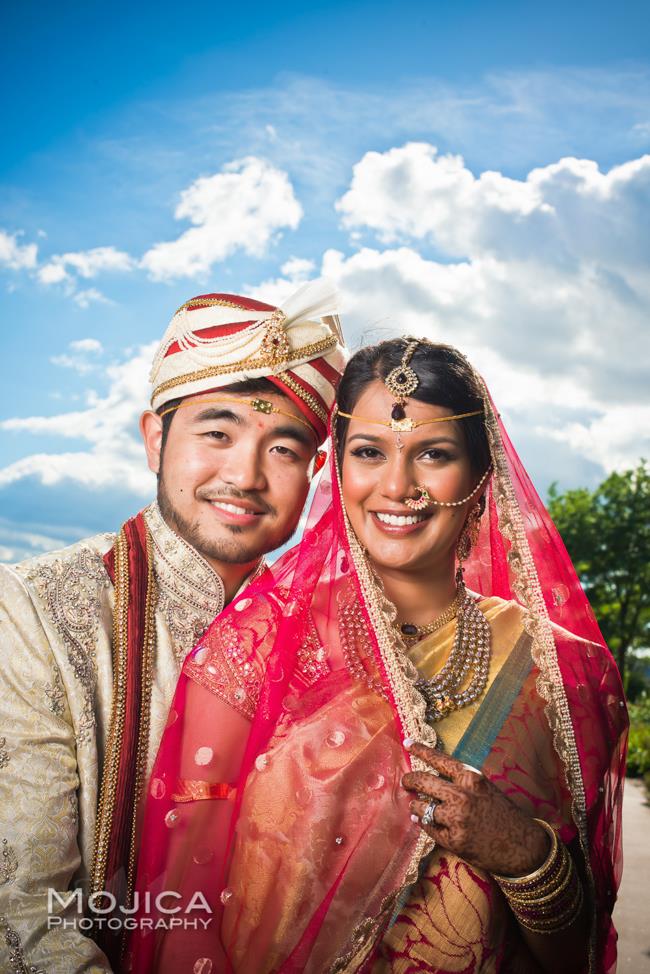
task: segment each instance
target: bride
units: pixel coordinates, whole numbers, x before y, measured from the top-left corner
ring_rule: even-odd
[[[611,915],[620,874],[620,812],[627,721],[620,680],[561,540],[521,465],[480,376],[457,350],[423,340],[398,339],[360,350],[346,366],[331,427],[333,455],[320,483],[301,542],[216,619],[185,664],[149,785],[136,891],[174,891],[180,905],[199,894],[209,917],[205,923],[157,923],[141,913],[126,950],[124,969],[158,974],[228,972],[397,972],[614,972],[616,954]]]

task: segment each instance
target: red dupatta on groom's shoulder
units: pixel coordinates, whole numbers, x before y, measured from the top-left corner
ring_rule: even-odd
[[[140,908],[123,969],[156,974],[316,974],[371,971],[385,931],[398,915],[433,843],[410,818],[409,798],[399,781],[415,762],[401,746],[404,736],[434,743],[436,733],[425,721],[424,700],[414,685],[418,675],[407,659],[392,621],[396,617],[349,525],[341,499],[335,460],[317,490],[302,541],[216,619],[185,662],[149,784],[136,887],[141,896],[171,895],[178,909],[171,924],[168,900]],[[522,808],[547,800],[550,781],[563,796],[553,820],[567,841],[574,839],[594,913],[589,966],[590,974],[609,974],[616,963],[611,911],[620,874],[620,811],[627,723],[619,677],[563,545],[504,430],[486,391],[486,420],[494,471],[487,492],[487,510],[465,574],[470,590],[520,603],[535,680],[527,680],[528,701],[514,695],[509,709],[495,716],[494,742],[481,767]],[[455,957],[461,957],[469,933],[452,918]],[[504,943],[488,944],[492,970],[503,970]],[[479,971],[475,966],[458,968],[449,951],[450,964],[435,971]],[[499,750],[508,740],[516,740],[517,754]],[[543,767],[538,761],[540,732],[545,740]],[[490,888],[490,879],[477,876],[469,880]],[[438,898],[426,908],[445,909]]]
[[[95,849],[91,882],[95,906],[103,906],[105,893],[112,894],[118,903],[128,907],[131,901],[136,863],[136,816],[145,772],[149,731],[151,676],[155,643],[155,588],[151,542],[144,516],[142,511],[123,525],[113,546],[103,558],[115,591],[112,646],[113,678],[112,708],[101,780],[95,839]],[[122,937],[103,925],[94,936],[115,968],[119,967]]]

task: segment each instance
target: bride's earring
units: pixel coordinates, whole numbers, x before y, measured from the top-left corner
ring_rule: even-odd
[[[458,540],[456,548],[456,553],[458,561],[458,567],[456,575],[456,580],[458,585],[464,585],[464,567],[463,563],[467,560],[471,552],[472,548],[476,545],[480,531],[480,522],[482,514],[481,503],[475,505],[470,512]]]

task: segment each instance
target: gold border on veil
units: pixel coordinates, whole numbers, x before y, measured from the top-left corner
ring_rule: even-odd
[[[511,479],[506,455],[498,423],[487,388],[482,378],[465,358],[481,386],[484,398],[485,421],[493,464],[493,489],[499,520],[499,528],[510,543],[507,560],[512,573],[514,593],[524,609],[523,624],[531,639],[531,656],[539,671],[536,685],[539,695],[545,702],[545,712],[551,731],[554,747],[564,767],[572,800],[572,816],[577,829],[591,895],[595,891],[589,856],[585,792],[578,752],[567,698],[557,656],[557,650],[551,622],[528,541],[522,516]],[[589,971],[595,971],[596,919],[593,915],[589,954]]]
[[[336,447],[335,421],[337,410],[336,404],[332,412],[331,429],[333,458],[346,535],[367,611],[374,630],[382,662],[403,730],[407,736],[433,747],[437,741],[436,731],[426,722],[426,704],[422,695],[416,688],[417,670],[405,654],[405,646],[392,624],[396,616],[396,608],[387,598],[380,580],[370,566],[367,556],[355,534],[342,501],[342,487]],[[382,903],[379,913],[373,917],[367,917],[359,923],[328,974],[353,974],[367,957],[379,928],[398,896],[417,879],[419,863],[434,849],[435,841],[422,830],[416,844],[400,887]],[[411,762],[413,770],[427,770],[426,764],[412,755]]]

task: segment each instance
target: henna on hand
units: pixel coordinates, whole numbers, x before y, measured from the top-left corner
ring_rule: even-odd
[[[507,876],[521,876],[532,872],[544,862],[549,850],[549,839],[543,828],[521,810],[488,779],[454,758],[419,743],[413,743],[409,749],[410,753],[429,765],[435,773],[416,771],[403,775],[402,784],[409,791],[438,801],[432,826],[422,826],[439,844],[468,862],[491,873]],[[428,802],[417,796],[411,803],[411,809],[421,818]]]

